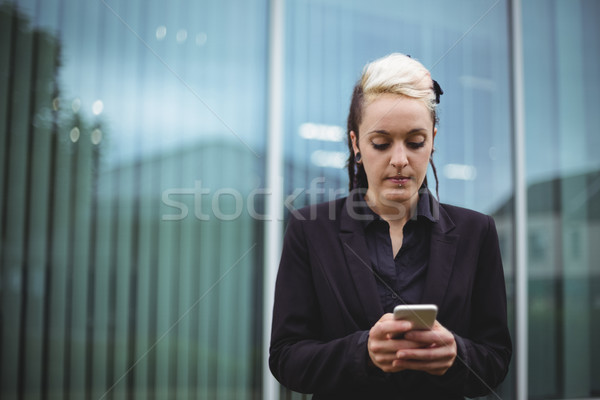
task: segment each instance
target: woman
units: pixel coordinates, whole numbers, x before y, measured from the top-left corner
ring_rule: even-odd
[[[512,351],[507,323],[505,285],[496,229],[491,217],[469,210],[439,203],[428,190],[426,176],[436,134],[436,108],[442,90],[418,61],[401,54],[391,54],[366,66],[353,92],[348,121],[350,195],[346,198],[299,210],[292,215],[286,232],[276,287],[269,363],[274,376],[285,386],[295,391],[314,394],[314,399],[446,399],[481,396],[491,392],[505,378]],[[436,303],[439,311],[432,330],[412,330],[411,322],[393,319],[392,310],[396,304]]]

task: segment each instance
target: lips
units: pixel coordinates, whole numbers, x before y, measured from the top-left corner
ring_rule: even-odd
[[[411,180],[411,178],[406,176],[398,176],[397,175],[387,178],[387,180],[396,185],[404,185],[410,182]]]

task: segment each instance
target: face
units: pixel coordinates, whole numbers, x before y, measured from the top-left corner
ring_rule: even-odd
[[[392,94],[384,94],[374,100],[363,109],[362,122],[359,127],[359,139],[354,131],[350,133],[355,154],[360,151],[368,182],[367,199],[380,214],[390,212],[397,214],[403,210],[409,210],[418,200],[418,191],[425,178],[436,132],[430,112],[422,101]]]

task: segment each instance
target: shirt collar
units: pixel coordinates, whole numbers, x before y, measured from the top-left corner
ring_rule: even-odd
[[[410,219],[415,221],[425,219],[434,223],[438,221],[438,213],[434,211],[439,207],[439,204],[427,188],[425,188],[419,191],[419,198],[415,215]],[[364,190],[362,191],[354,191],[352,194],[352,200],[355,206],[354,211],[359,214],[361,223],[365,228],[373,222],[382,218],[369,207],[364,198]]]

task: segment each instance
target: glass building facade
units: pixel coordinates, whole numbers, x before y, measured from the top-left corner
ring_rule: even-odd
[[[298,399],[307,397],[278,387],[271,393],[264,363],[268,321],[269,275],[274,270],[267,253],[278,252],[278,242],[267,239],[270,222],[283,228],[290,209],[347,194],[345,123],[352,88],[365,63],[392,52],[404,52],[421,61],[443,88],[435,157],[442,201],[494,215],[497,224],[505,268],[511,329],[517,339],[515,355],[525,355],[526,364],[513,361],[508,378],[489,398],[566,399],[600,397],[600,322],[600,135],[594,129],[599,126],[600,58],[600,2],[593,0],[450,1],[238,0],[167,1],[151,0],[0,0],[0,399]],[[522,138],[518,137],[515,106],[517,68],[523,73]],[[525,183],[525,215],[517,214],[519,178]],[[276,197],[269,176],[281,177],[283,196]],[[283,68],[281,79],[273,80],[273,59]],[[517,290],[519,273],[526,273],[525,292]],[[275,130],[269,123],[275,112],[282,124]],[[525,263],[519,263],[518,249],[527,248]],[[518,150],[524,152],[524,164],[517,162]],[[521,242],[518,228],[527,229]],[[527,335],[519,341],[518,327]],[[282,98],[272,97],[274,86]]]

